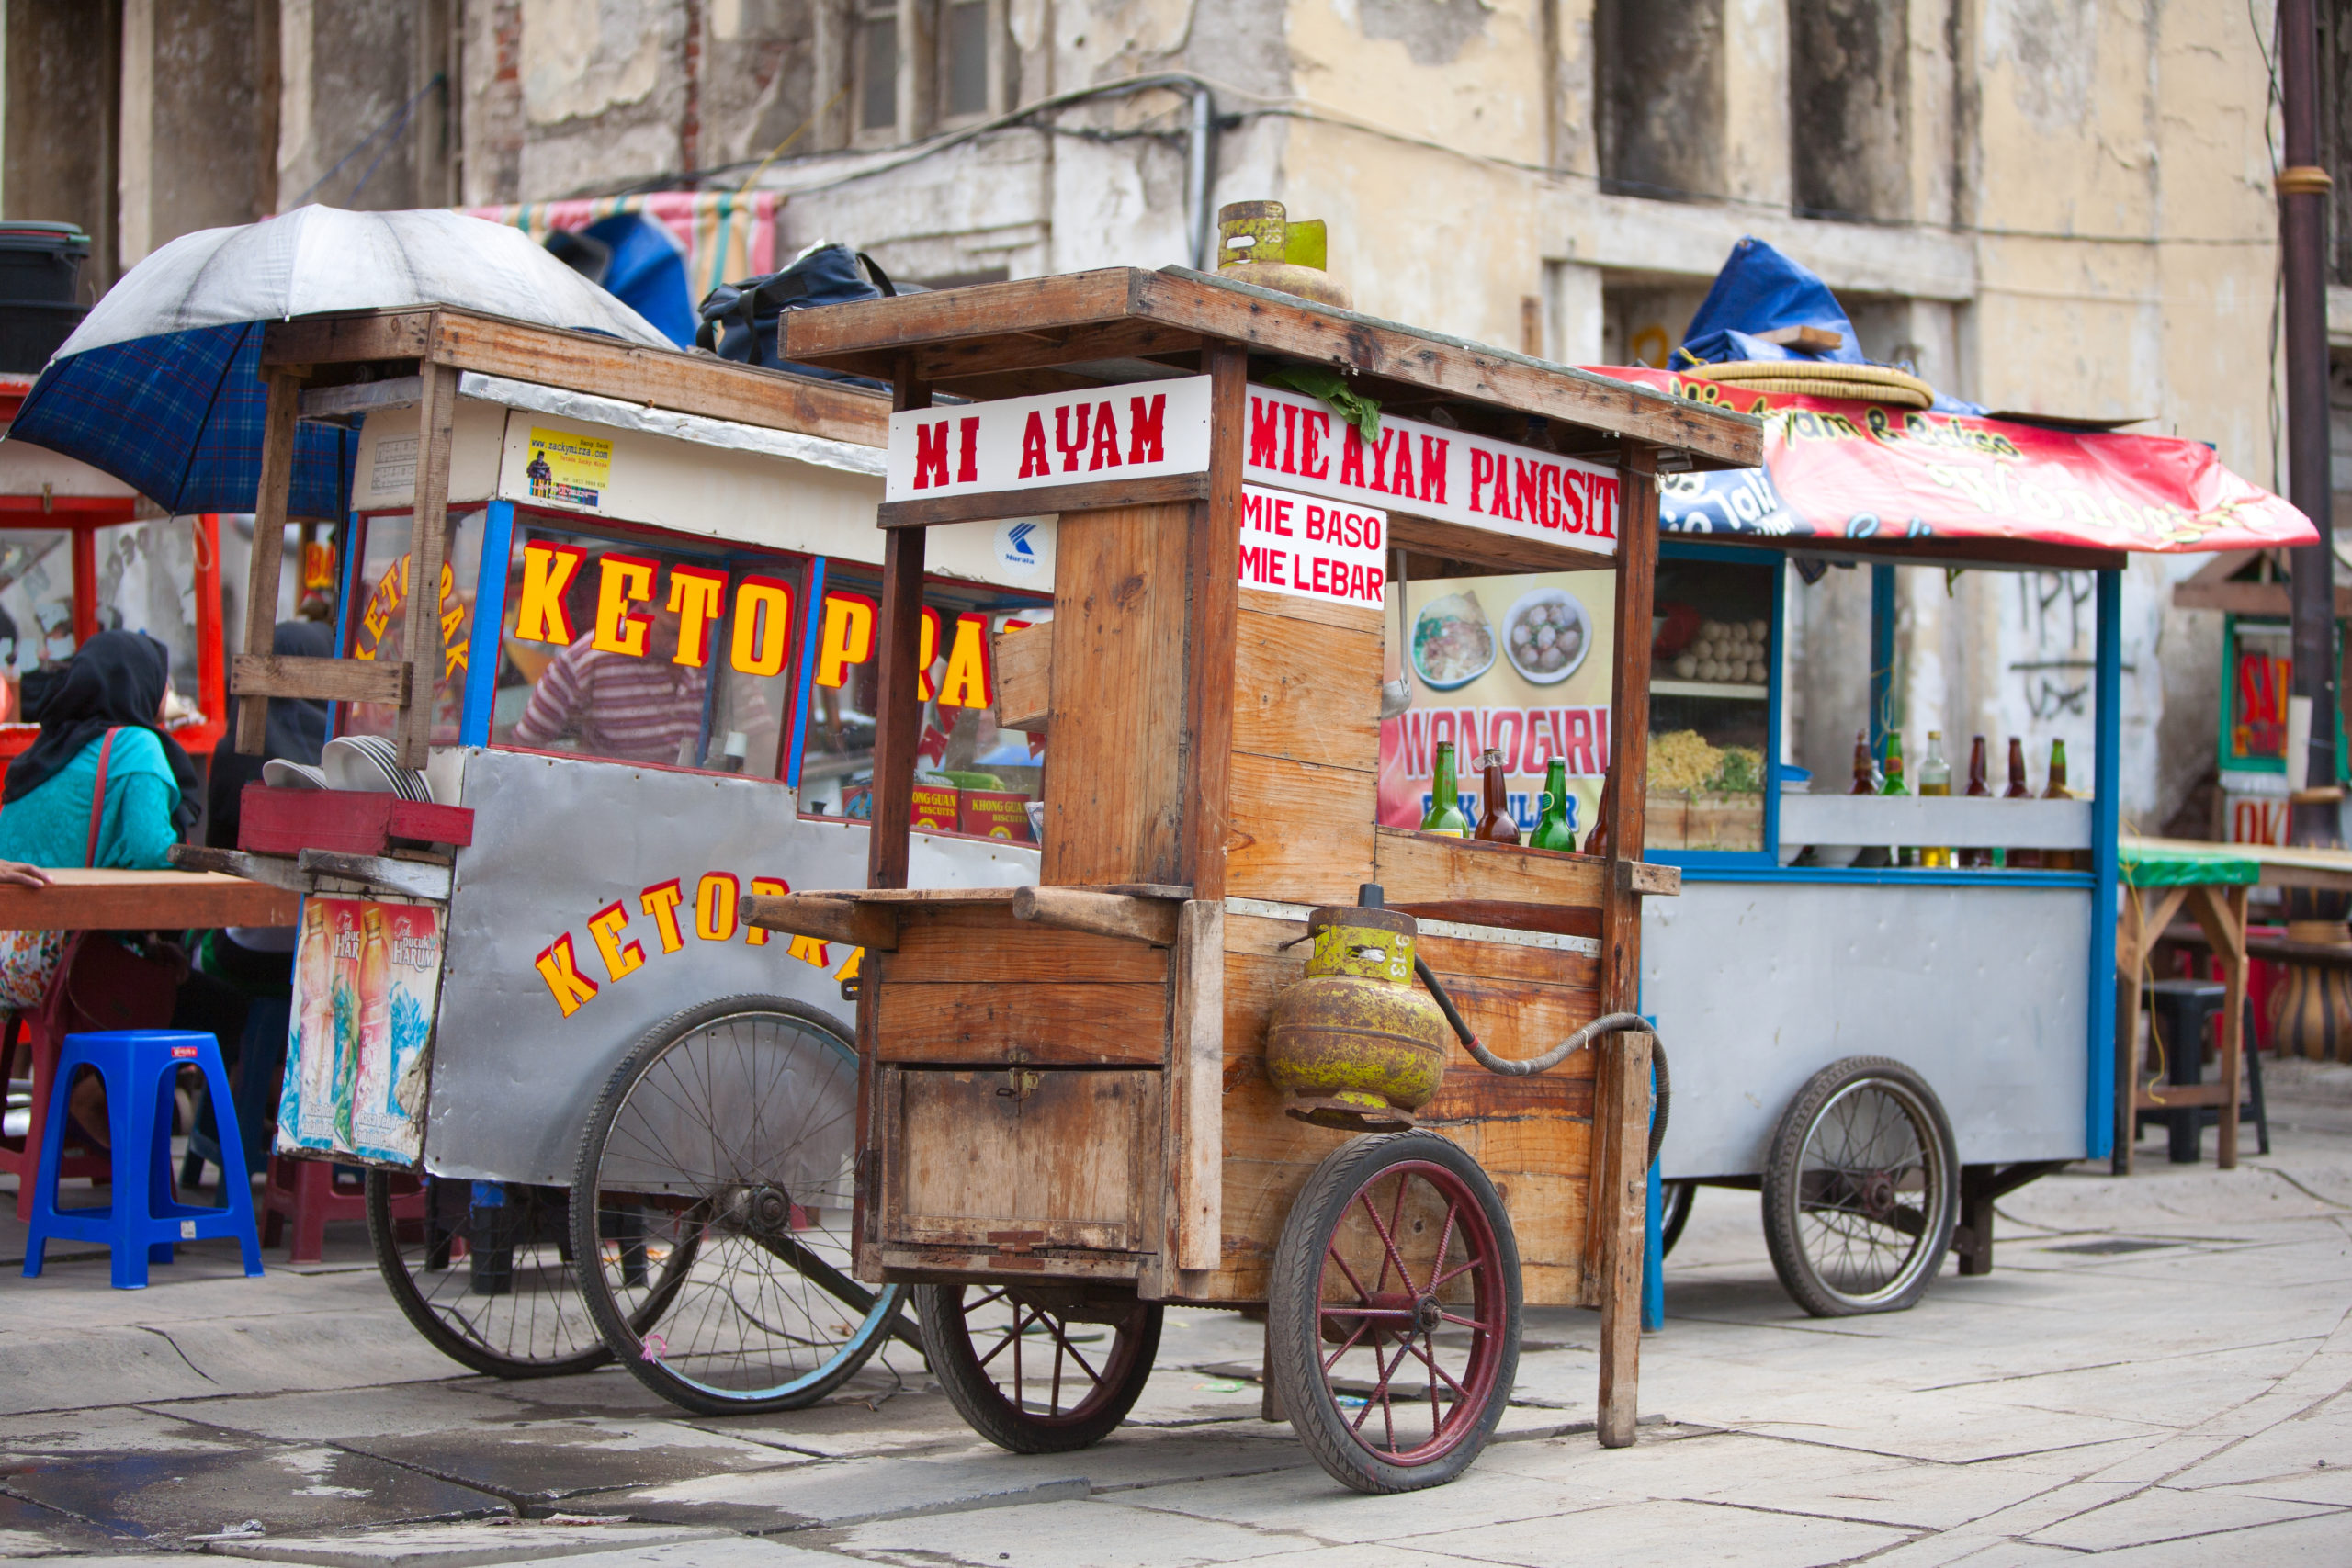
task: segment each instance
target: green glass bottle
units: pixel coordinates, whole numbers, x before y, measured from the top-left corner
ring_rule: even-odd
[[[1880,793],[1883,795],[1907,795],[1911,793],[1905,784],[1903,748],[1899,731],[1889,730],[1884,742],[1883,782]],[[1904,846],[1895,848],[1893,853],[1894,864],[1899,867],[1916,867],[1919,863],[1919,852],[1916,847]]]
[[[1571,852],[1576,850],[1576,840],[1567,821],[1566,807],[1567,792],[1565,760],[1552,759],[1548,765],[1540,818],[1530,840],[1532,848]]]
[[[1454,747],[1451,741],[1436,742],[1430,806],[1420,825],[1421,831],[1448,837],[1467,838],[1472,825],[1461,808],[1457,785]]]

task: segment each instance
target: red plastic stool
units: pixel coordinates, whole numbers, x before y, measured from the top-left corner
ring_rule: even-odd
[[[366,1222],[365,1177],[359,1169],[324,1160],[271,1156],[264,1192],[263,1245],[277,1247],[290,1219],[289,1263],[322,1262],[324,1232],[329,1222]],[[416,1177],[396,1176],[390,1212],[396,1222],[425,1218],[425,1193]]]
[[[0,1064],[12,1080],[19,1048],[29,1056],[30,1092],[28,1132],[18,1140],[0,1136],[0,1172],[17,1176],[17,1218],[22,1223],[31,1220],[34,1191],[62,1042],[35,1014],[20,1011],[7,1014],[0,1023]],[[58,1174],[61,1180],[107,1178],[113,1168],[108,1156],[92,1147],[68,1116],[65,1120],[64,1143]]]

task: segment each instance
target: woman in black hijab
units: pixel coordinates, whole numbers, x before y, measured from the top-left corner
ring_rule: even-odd
[[[168,864],[164,852],[196,823],[198,781],[186,751],[161,728],[161,712],[169,686],[168,652],[161,642],[144,633],[107,630],[89,638],[65,664],[28,673],[20,687],[25,716],[40,727],[35,744],[9,763],[0,798],[0,855],[40,865],[161,869]],[[120,730],[113,748],[104,750],[106,798],[94,850],[90,830],[92,797],[103,739],[111,730]]]
[[[258,757],[238,752],[234,743],[240,698],[231,698],[226,732],[213,752],[208,783],[205,842],[212,847],[237,848],[242,793],[246,784],[261,782],[264,761],[274,759],[317,765],[326,736],[329,704],[323,700],[269,698],[265,753]],[[282,656],[330,658],[334,654],[334,628],[320,622],[298,619],[278,623],[273,633],[273,653]]]

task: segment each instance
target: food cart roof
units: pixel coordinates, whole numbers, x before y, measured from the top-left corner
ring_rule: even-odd
[[[1661,479],[1660,531],[1831,555],[1881,556],[1916,562],[2090,569],[2118,567],[2126,552],[2196,553],[2312,543],[2318,532],[2293,505],[2232,471],[2200,441],[2096,429],[2075,421],[2055,423],[1917,410],[1868,400],[1760,391],[1647,367],[1607,367],[1604,372],[1673,395],[1723,400],[1763,418],[1762,461],[1758,472],[1668,475]]]
[[[1113,268],[787,312],[783,324],[785,358],[888,379],[905,368],[911,378],[962,396],[994,399],[1192,373],[1191,357],[1210,342],[1238,342],[1272,355],[1338,367],[1357,376],[1363,391],[1400,415],[1442,408],[1483,422],[1501,413],[1543,416],[1591,435],[1581,453],[1572,433],[1567,455],[1613,455],[1620,436],[1685,453],[1698,468],[1749,467],[1760,460],[1761,423],[1744,412],[1675,398],[1671,393],[1184,268]]]

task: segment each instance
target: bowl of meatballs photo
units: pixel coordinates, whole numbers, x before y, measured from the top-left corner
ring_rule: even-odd
[[[1546,587],[1531,590],[1511,605],[1504,617],[1503,648],[1513,667],[1527,680],[1537,684],[1552,684],[1567,679],[1584,660],[1591,641],[1589,619],[1582,604],[1563,588]]]

